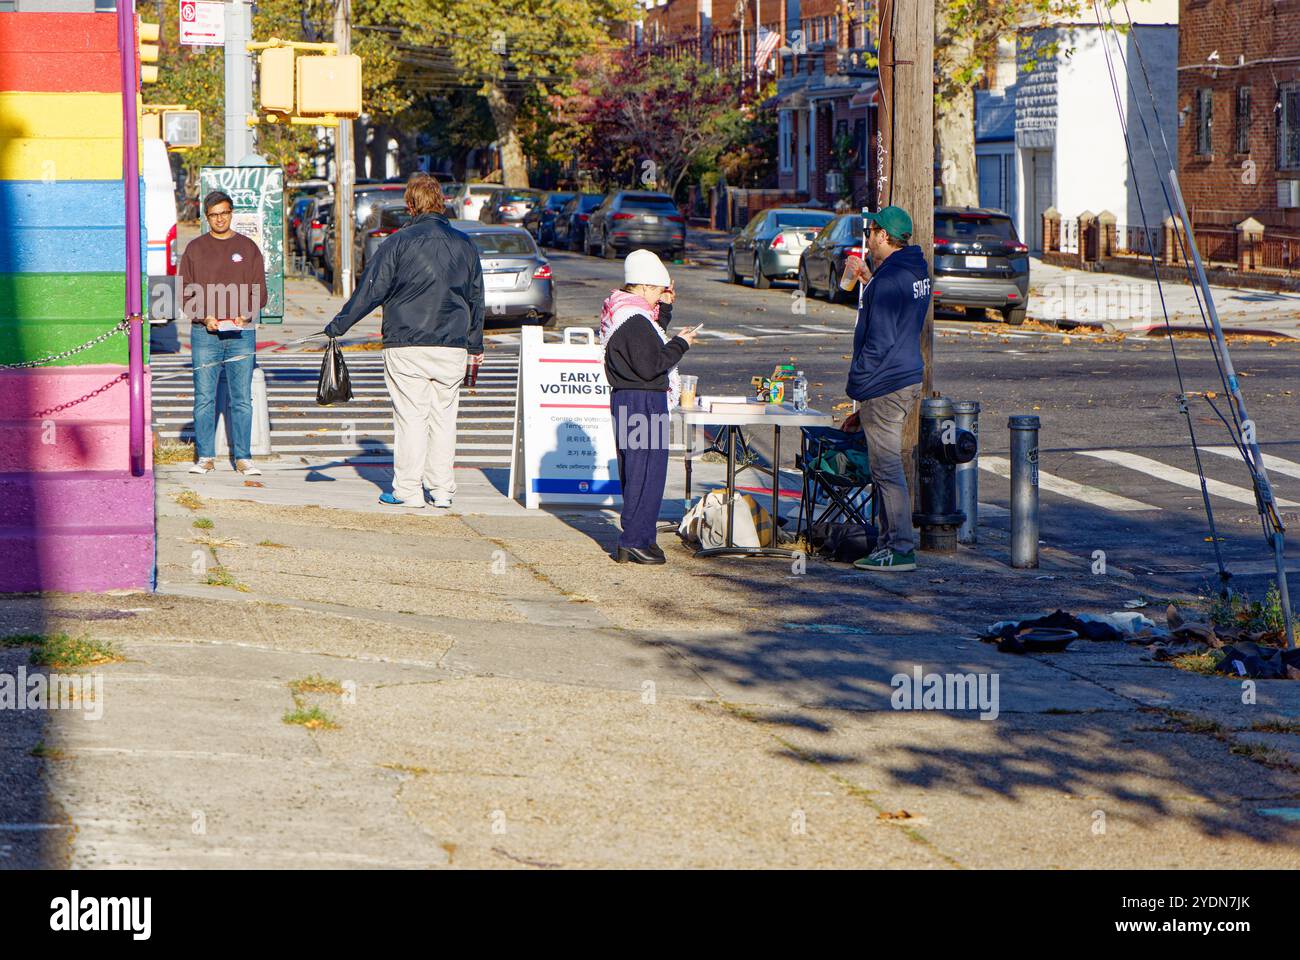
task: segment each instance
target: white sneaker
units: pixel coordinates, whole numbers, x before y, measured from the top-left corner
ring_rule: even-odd
[[[238,460],[236,463],[236,470],[242,474],[248,476],[258,476],[262,475],[262,471],[258,468],[254,462],[250,460]]]
[[[435,508],[450,509],[452,506],[452,499],[449,497],[433,497],[432,503]]]
[[[213,458],[205,458],[199,460],[190,468],[189,473],[194,474],[206,474],[215,471],[215,462]]]

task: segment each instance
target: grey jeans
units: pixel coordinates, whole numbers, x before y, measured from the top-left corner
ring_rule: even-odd
[[[879,512],[880,527],[878,545],[902,553],[910,552],[916,547],[912,521],[912,504],[901,454],[902,432],[905,420],[921,395],[921,384],[916,384],[885,395],[862,402],[860,409],[860,423],[866,440]]]

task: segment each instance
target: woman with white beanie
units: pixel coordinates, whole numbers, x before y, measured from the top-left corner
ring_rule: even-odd
[[[611,293],[603,305],[599,337],[605,349],[605,372],[611,388],[611,412],[618,450],[618,468],[623,501],[620,536],[615,555],[616,562],[663,564],[666,558],[657,544],[657,526],[667,475],[670,407],[676,404],[679,388],[676,365],[697,336],[698,325],[671,337],[667,334],[675,294],[669,273],[657,255],[642,248],[629,253],[624,262],[624,287]]]

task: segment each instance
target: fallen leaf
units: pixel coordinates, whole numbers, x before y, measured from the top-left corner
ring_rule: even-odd
[[[896,812],[890,812],[886,811],[882,812],[878,815],[878,819],[887,820],[896,820],[911,819],[913,815],[904,809]]]
[[[244,486],[249,487],[255,487],[260,488],[265,486],[264,483],[258,481],[252,480],[244,480]]]

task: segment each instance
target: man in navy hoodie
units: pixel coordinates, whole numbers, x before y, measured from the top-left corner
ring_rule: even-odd
[[[881,571],[910,571],[916,569],[912,506],[901,453],[903,425],[921,393],[923,369],[920,340],[931,297],[931,282],[927,263],[920,246],[910,244],[914,224],[904,209],[892,205],[876,213],[863,214],[869,228],[867,247],[875,269],[870,275],[860,261],[852,261],[860,280],[867,281],[861,294],[846,394],[860,403],[858,418],[867,441],[880,518],[878,549],[855,564],[859,569]]]

